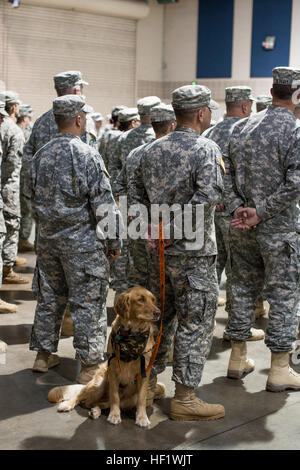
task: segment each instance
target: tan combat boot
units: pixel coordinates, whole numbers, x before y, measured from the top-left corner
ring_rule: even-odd
[[[223,406],[218,404],[209,404],[196,397],[194,388],[185,386],[176,382],[175,395],[171,401],[170,410],[170,418],[174,420],[184,421],[199,420],[207,421],[210,420],[215,420],[225,416],[225,410]]]
[[[15,261],[15,265],[18,266],[25,265],[27,263],[27,259],[22,257],[17,256]]]
[[[29,283],[29,279],[24,278],[18,274],[14,272],[12,267],[10,266],[3,266],[3,284],[25,284]]]
[[[247,358],[247,347],[246,342],[241,342],[239,343],[235,342],[231,342],[232,349],[228,366],[227,377],[235,379],[240,379],[254,370],[254,361]]]
[[[0,340],[0,354],[5,354],[7,351],[7,345],[4,341]]]
[[[18,309],[18,307],[17,305],[8,303],[1,299],[0,300],[0,314],[12,313],[16,313]]]
[[[265,336],[265,334],[263,330],[261,329],[251,328],[251,332],[252,336],[245,341],[256,341],[263,340]],[[224,331],[223,335],[223,339],[226,341],[230,341],[230,337]]]
[[[21,238],[19,239],[18,250],[21,252],[35,251],[34,245],[33,245],[26,239]]]
[[[220,297],[218,299],[218,306],[224,306],[226,304],[226,300],[224,298]]]
[[[36,372],[47,372],[49,368],[51,368],[57,366],[60,362],[59,356],[52,354],[48,352],[38,352],[33,366],[32,370]]]
[[[93,378],[96,372],[99,368],[99,364],[89,365],[87,365],[83,363],[81,363],[81,370],[80,374],[77,379],[77,383],[79,383],[85,385]]]
[[[281,353],[272,353],[271,358],[271,366],[268,377],[266,386],[266,390],[273,392],[281,392],[290,389],[300,391],[300,374],[296,373],[289,365],[289,352],[283,352]]]
[[[157,381],[157,377],[155,374],[154,376],[150,376],[149,383],[148,381],[147,400],[147,406],[151,406],[152,405],[154,400],[157,400],[165,397],[166,388],[164,384],[162,383],[158,383]]]
[[[267,313],[267,311],[264,307],[263,300],[259,299],[261,300],[258,300],[257,306],[254,312],[256,319],[257,319],[263,316]]]
[[[64,336],[69,337],[74,335],[74,328],[73,321],[70,314],[70,309],[68,305],[65,310],[65,313],[62,325],[61,331],[61,335]]]

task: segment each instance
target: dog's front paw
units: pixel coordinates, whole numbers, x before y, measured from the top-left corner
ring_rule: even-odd
[[[120,413],[113,412],[115,413],[110,413],[107,419],[110,423],[115,425],[121,423],[121,418]]]
[[[61,402],[58,406],[57,411],[60,412],[66,412],[70,411],[74,408],[70,403],[69,401],[63,401],[65,402]]]
[[[148,415],[137,415],[136,418],[135,424],[141,427],[148,427],[150,425],[150,421],[147,416]]]
[[[93,419],[98,419],[101,415],[101,408],[98,406],[96,406],[91,409],[89,413],[89,417]]]

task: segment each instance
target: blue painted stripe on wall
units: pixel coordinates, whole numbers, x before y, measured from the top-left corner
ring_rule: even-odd
[[[233,25],[233,18],[234,0],[199,0],[198,42],[197,73],[197,78],[224,78],[231,77],[232,57]]]
[[[253,19],[252,40],[251,63],[251,77],[271,77],[273,68],[277,66],[289,66],[292,6],[292,0],[254,0],[253,5]],[[263,50],[262,43],[267,36],[276,36],[275,50],[271,51]]]

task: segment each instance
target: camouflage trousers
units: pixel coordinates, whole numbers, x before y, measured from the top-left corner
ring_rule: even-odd
[[[118,291],[126,291],[128,288],[128,274],[130,261],[129,258],[129,243],[128,239],[124,239],[122,248],[121,253],[117,260],[111,263],[111,269],[110,273],[111,275],[110,286],[113,290]]]
[[[197,387],[201,379],[205,363],[210,351],[213,337],[214,323],[218,300],[218,287],[216,269],[216,256],[204,257],[193,257],[183,254],[179,256],[166,256],[166,265],[165,308],[163,320],[163,332],[157,356],[150,374],[156,375],[164,371],[167,363],[171,346],[174,338],[173,372],[172,380],[186,386]],[[158,252],[150,250],[150,289],[160,303],[160,282]]]
[[[24,177],[25,178],[24,174],[21,170],[20,187],[20,195],[21,213],[20,234],[20,238],[25,239],[29,239],[31,233],[33,222],[32,209],[32,205],[30,197],[26,194]]]
[[[146,241],[142,239],[134,240],[130,239],[129,241],[130,263],[128,277],[128,286],[131,287],[139,285],[149,290],[149,252],[148,247]]]
[[[268,324],[265,338],[265,342],[272,352],[290,351],[297,335],[300,293],[300,234],[294,232],[290,233],[263,233],[253,229],[247,233],[231,228],[230,232],[231,296],[231,310],[229,316],[229,321],[226,331],[233,341],[241,342],[251,337],[250,330],[255,321],[254,311],[258,298],[262,294],[263,298],[267,300],[270,305]]]
[[[106,341],[107,325],[106,303],[108,288],[108,279],[109,265],[106,257],[102,251],[83,253],[60,253],[46,249],[42,251],[38,251],[35,271],[32,288],[37,297],[37,304],[31,336],[30,345],[31,350],[53,352],[57,351],[60,329],[63,316],[67,303],[69,303],[71,316],[74,324],[74,338],[73,345],[76,351],[76,357],[88,365],[99,363],[104,359]]]
[[[5,240],[3,246],[2,254],[3,266],[13,266],[17,257],[20,225],[20,217],[16,216],[4,211],[4,215],[6,230],[6,235]]]

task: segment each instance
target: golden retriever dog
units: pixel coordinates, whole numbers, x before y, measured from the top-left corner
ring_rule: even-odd
[[[89,416],[96,420],[101,414],[101,409],[110,408],[108,421],[113,424],[121,423],[121,416],[120,409],[136,407],[136,424],[142,427],[147,427],[150,423],[146,413],[147,393],[150,371],[145,374],[145,370],[149,363],[155,341],[154,337],[157,330],[156,323],[160,317],[160,311],[157,306],[157,302],[153,294],[144,288],[138,286],[130,289],[121,295],[115,307],[117,315],[113,323],[108,343],[108,352],[111,358],[100,365],[92,380],[86,385],[73,385],[53,388],[48,395],[48,400],[53,403],[60,403],[57,411],[71,411],[78,403],[91,409]]]

